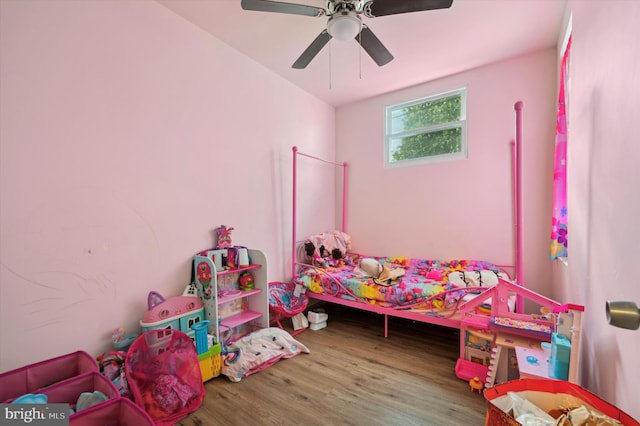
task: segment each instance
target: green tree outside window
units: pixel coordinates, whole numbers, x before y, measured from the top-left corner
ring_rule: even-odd
[[[440,160],[449,159],[466,158],[466,92],[463,88],[455,91],[408,103],[387,107],[387,153],[388,163],[401,163],[410,160],[436,159]]]

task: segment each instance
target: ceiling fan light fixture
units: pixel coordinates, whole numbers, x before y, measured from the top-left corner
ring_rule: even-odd
[[[361,22],[358,17],[350,14],[345,14],[332,17],[327,24],[327,31],[332,37],[340,41],[352,40],[360,31],[361,27]]]

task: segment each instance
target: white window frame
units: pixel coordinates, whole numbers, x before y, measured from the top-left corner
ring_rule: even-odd
[[[467,130],[467,88],[461,88],[414,100],[387,106],[385,110],[385,135],[384,152],[385,168],[392,168],[459,160],[467,159],[468,155]],[[395,133],[391,133],[392,125],[392,112],[415,105],[457,95],[461,96],[461,119],[458,121],[439,124]],[[456,127],[461,127],[461,152],[394,161],[391,161],[391,141],[398,138],[447,129]]]

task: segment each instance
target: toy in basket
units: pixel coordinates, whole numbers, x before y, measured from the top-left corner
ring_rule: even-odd
[[[210,337],[207,333],[207,328],[210,323],[209,319],[193,324],[191,328],[195,331],[195,342],[203,381],[206,381],[218,376],[220,374],[221,362],[221,347],[220,343],[210,344],[209,337]]]
[[[166,426],[173,425],[183,418],[200,407],[205,393],[196,348],[191,338],[181,331],[168,329],[163,331],[164,336],[160,341],[157,337],[157,330],[148,331],[142,334],[131,346],[127,354],[125,365],[126,377],[136,404],[147,412],[157,426]]]

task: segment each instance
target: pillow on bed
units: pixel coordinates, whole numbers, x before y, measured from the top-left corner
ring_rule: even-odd
[[[460,287],[491,287],[497,285],[498,281],[498,277],[505,279],[509,277],[503,272],[499,272],[492,270],[477,270],[475,271],[468,271],[452,272],[448,275],[449,279],[449,282]]]

